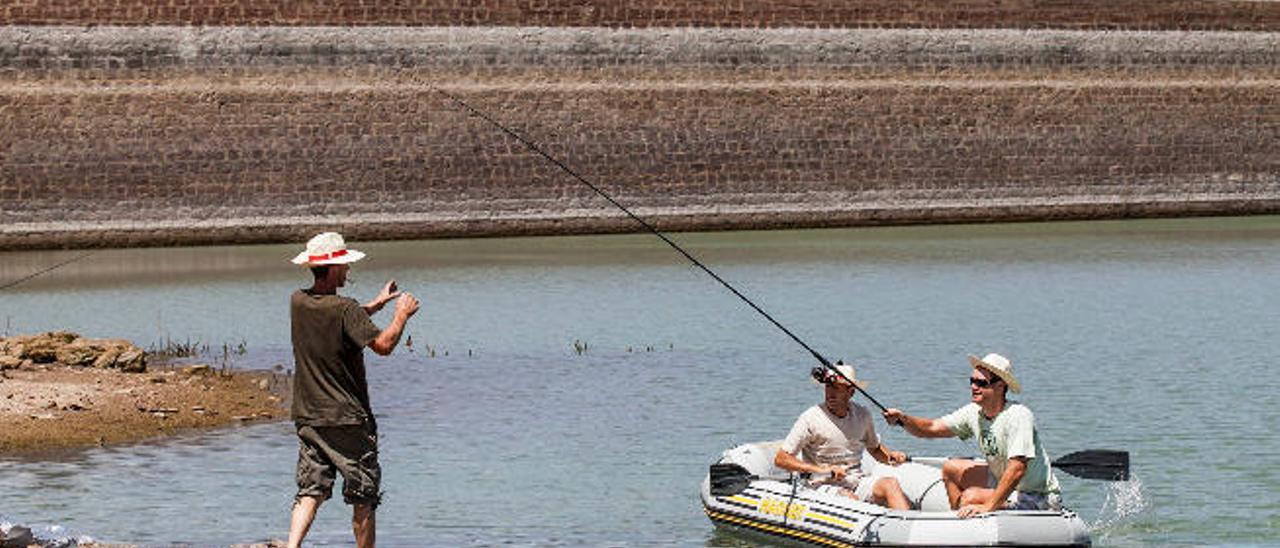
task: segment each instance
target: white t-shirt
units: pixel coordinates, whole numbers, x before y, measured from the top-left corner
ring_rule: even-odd
[[[863,449],[873,449],[880,446],[871,415],[863,406],[850,402],[850,412],[844,417],[837,417],[823,405],[815,405],[801,414],[782,443],[781,449],[789,454],[802,456],[805,461],[816,464],[834,464],[847,466],[850,474],[860,473]]]
[[[997,481],[1002,477],[1010,457],[1023,457],[1027,459],[1026,472],[1016,487],[1016,491],[1034,493],[1060,493],[1058,482],[1049,468],[1049,458],[1040,440],[1033,415],[1029,408],[1012,401],[992,420],[982,415],[980,406],[972,402],[939,419],[960,439],[978,438],[979,447],[987,461],[991,473]]]

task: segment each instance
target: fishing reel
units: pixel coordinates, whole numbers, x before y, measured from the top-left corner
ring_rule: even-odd
[[[840,379],[839,374],[824,366],[819,366],[811,369],[811,377],[817,382],[824,385],[833,383]],[[843,360],[837,361],[835,365],[843,365]]]

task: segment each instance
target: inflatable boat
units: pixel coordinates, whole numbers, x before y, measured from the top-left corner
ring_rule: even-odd
[[[806,480],[772,465],[779,442],[745,444],[725,451],[701,485],[701,498],[705,513],[717,527],[824,546],[1091,546],[1091,540],[1085,522],[1072,511],[1000,511],[968,518],[958,518],[949,506],[939,467],[912,461],[895,467],[880,464],[864,454],[862,467],[865,473],[896,476],[913,507],[909,511],[893,510],[840,495],[819,492],[809,487]]]

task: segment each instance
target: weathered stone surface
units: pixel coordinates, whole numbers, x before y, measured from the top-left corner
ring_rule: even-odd
[[[638,227],[566,174],[439,92],[445,91],[526,136],[665,230],[842,226],[863,224],[1280,213],[1280,169],[1274,147],[1280,119],[1280,32],[1109,32],[909,29],[289,28],[285,27],[0,27],[0,62],[0,127],[5,127],[5,170],[0,175],[0,248],[303,242],[314,230],[336,229],[357,240],[429,237],[630,231]]]
[[[144,372],[146,369],[146,353],[136,347],[122,352],[116,360],[114,366],[126,372]]]
[[[146,352],[124,339],[89,339],[70,332],[50,332],[33,336],[17,336],[0,339],[0,369],[22,367],[33,363],[48,364],[57,363],[65,365],[120,369],[127,372],[141,372],[146,370]]]
[[[93,367],[98,368],[110,368],[114,366],[117,359],[124,351],[122,348],[117,347],[104,350],[95,360],[92,364]]]
[[[27,548],[32,545],[36,544],[36,540],[31,530],[27,527],[19,525],[14,525],[4,531],[0,531],[0,548]]]
[[[18,337],[15,342],[18,349],[17,358],[30,360],[35,363],[52,363],[57,361],[57,354],[59,350],[76,339],[78,335],[68,332],[50,332],[30,337]]]
[[[184,366],[181,370],[184,375],[191,376],[201,376],[211,374],[212,370],[210,366],[205,364],[194,364],[196,365]]]
[[[878,28],[923,27],[1117,29],[1198,29],[1273,30],[1280,26],[1280,9],[1273,2],[1241,0],[1076,0],[1069,3],[977,0],[817,0],[710,2],[703,0],[665,0],[661,2],[554,0],[469,0],[465,2],[430,2],[366,1],[355,4],[347,2],[262,2],[250,0],[118,0],[110,2],[8,2],[0,12],[0,22],[7,24],[70,25],[100,24],[133,26],[151,24],[190,26],[334,25],[437,26],[704,27],[839,27]]]
[[[104,350],[100,345],[96,345],[86,339],[81,338],[58,348],[55,354],[57,362],[67,365],[80,366],[85,366],[94,365],[96,360],[103,354]]]

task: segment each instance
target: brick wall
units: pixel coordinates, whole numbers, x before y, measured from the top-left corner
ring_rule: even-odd
[[[0,245],[3,249],[297,240],[320,228],[338,228],[357,239],[632,230],[635,226],[573,179],[432,88],[438,87],[516,130],[659,225],[671,229],[850,225],[876,223],[1280,212],[1280,55],[1280,36],[1274,33],[869,29],[336,28],[56,27],[0,26]]]
[[[76,0],[10,0],[0,3],[0,23],[15,25],[91,25],[308,26],[345,25],[399,26],[522,26],[643,28],[662,27],[777,28],[1023,28],[1162,30],[1250,30],[1273,31],[1280,27],[1280,5],[1267,1],[1227,0],[814,0],[713,2],[704,0],[666,0],[649,2],[566,0],[457,0],[449,2],[366,1],[356,2],[263,2],[259,0]]]

